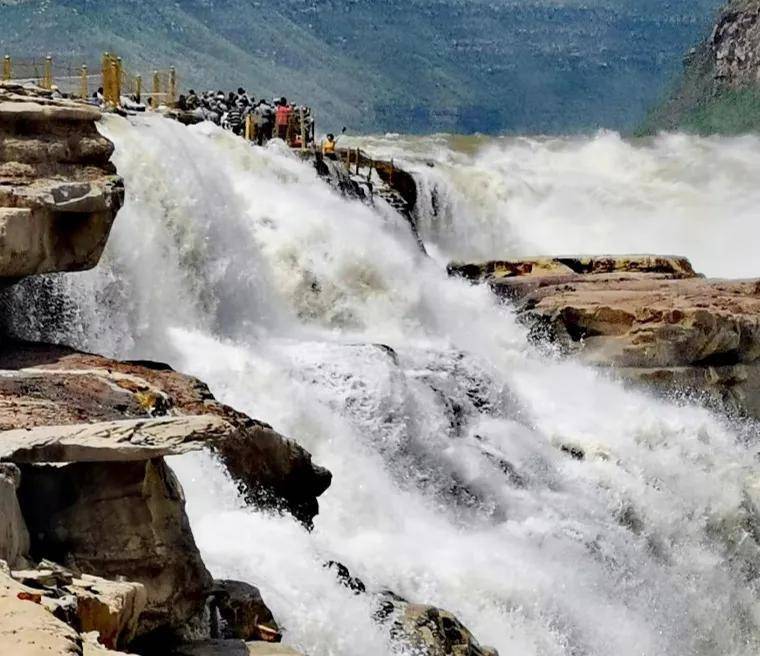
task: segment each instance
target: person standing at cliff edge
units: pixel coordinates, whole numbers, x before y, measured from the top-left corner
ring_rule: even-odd
[[[336,147],[336,137],[331,133],[326,136],[326,137],[322,144],[322,152],[323,156],[329,159],[333,160],[337,160]]]

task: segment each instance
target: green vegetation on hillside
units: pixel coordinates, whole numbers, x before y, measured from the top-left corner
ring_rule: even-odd
[[[680,53],[705,30],[721,0],[499,0],[185,0],[169,2],[153,0],[0,0],[0,49],[20,58],[51,53],[58,58],[96,61],[104,49],[122,54],[128,65],[145,73],[176,64],[185,86],[231,88],[243,84],[255,95],[284,95],[311,102],[329,122],[318,127],[335,130],[346,124],[351,131],[451,132],[576,132],[604,127],[627,130],[638,124],[678,65]]]

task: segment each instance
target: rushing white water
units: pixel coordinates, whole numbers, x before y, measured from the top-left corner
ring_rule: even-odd
[[[508,655],[750,655],[760,647],[757,571],[760,490],[753,437],[697,407],[680,407],[621,387],[580,366],[533,353],[509,310],[497,305],[486,290],[447,278],[439,262],[422,256],[405,223],[391,211],[338,197],[310,169],[274,144],[263,151],[205,124],[189,129],[169,121],[109,119],[103,129],[117,144],[115,160],[129,193],[99,269],[20,287],[18,300],[41,308],[17,326],[28,337],[54,339],[119,357],[156,358],[205,379],[220,399],[296,438],[335,474],[311,534],[291,518],[246,508],[219,466],[208,455],[173,459],[186,490],[195,537],[213,574],[255,582],[287,631],[286,640],[314,656],[385,656],[393,651],[384,629],[372,621],[372,597],[352,595],[323,564],[338,559],[373,590],[385,589],[454,611],[481,641]],[[414,141],[410,160],[439,162],[426,179],[447,185],[446,212],[424,217],[424,235],[442,257],[521,252],[667,249],[692,255],[704,269],[729,274],[750,262],[734,262],[717,252],[721,220],[752,235],[748,207],[759,191],[736,186],[752,168],[754,139],[723,141],[668,136],[648,145],[629,146],[613,135],[562,142],[498,141],[469,152],[451,150],[443,139]],[[714,196],[732,203],[724,215],[703,205]],[[562,445],[585,450],[582,462],[566,455]],[[718,160],[732,166],[731,173],[712,170]],[[514,179],[508,161],[524,172]]]
[[[668,134],[636,142],[625,141],[617,133],[605,132],[593,138],[499,138],[459,137],[411,138],[393,135],[351,141],[375,153],[395,160],[415,172],[420,181],[423,201],[435,193],[436,204],[421,207],[420,231],[434,252],[445,258],[488,259],[541,254],[622,253],[657,253],[687,255],[698,269],[711,276],[748,277],[757,275],[753,245],[760,237],[758,225],[760,194],[760,138],[756,136],[698,139],[686,135]]]

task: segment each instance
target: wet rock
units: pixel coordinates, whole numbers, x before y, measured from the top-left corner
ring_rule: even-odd
[[[471,265],[450,265],[451,273],[489,284],[496,294],[515,303],[520,318],[530,326],[535,340],[554,342],[565,354],[571,354],[591,365],[613,368],[618,376],[664,393],[687,393],[711,405],[760,419],[760,280],[710,280],[697,276],[684,258],[650,256],[622,257],[550,258]]]
[[[14,280],[28,275],[57,271],[76,271],[91,268],[99,261],[115,217],[123,202],[123,184],[109,160],[113,150],[112,144],[97,132],[96,123],[101,117],[99,110],[84,103],[65,100],[52,100],[47,92],[0,83],[0,280]]]
[[[253,642],[251,643],[247,643],[248,652],[249,656],[302,656],[301,652],[299,652],[290,647],[279,644],[270,644],[258,642]]]
[[[49,462],[138,460],[205,447],[214,448],[250,501],[267,506],[281,507],[308,524],[318,511],[317,497],[328,488],[332,477],[327,470],[314,464],[310,454],[296,443],[278,434],[270,427],[216,401],[206,385],[196,379],[173,371],[164,364],[120,362],[54,345],[4,341],[0,347],[0,458],[28,462],[45,461]]]
[[[50,426],[6,431],[0,434],[0,459],[18,463],[87,462],[118,462],[141,461],[169,455],[177,455],[206,446],[231,435],[233,428],[217,416],[211,415],[117,421],[65,426]]]
[[[250,642],[223,640],[213,640],[186,644],[178,647],[172,652],[172,656],[302,656],[300,653],[287,646],[262,642]]]
[[[75,630],[55,617],[43,606],[35,600],[24,598],[23,592],[9,579],[0,572],[0,644],[3,654],[18,656],[82,656],[82,640]]]
[[[225,639],[260,640],[271,642],[279,642],[282,637],[279,631],[279,627],[257,588],[246,583],[235,581],[228,581],[216,580],[211,593],[215,599],[213,607],[217,610],[222,621],[218,636]]]
[[[30,529],[32,556],[38,559],[46,558],[63,564],[75,572],[84,572],[110,579],[122,577],[145,585],[146,606],[139,618],[136,633],[139,637],[162,632],[168,634],[179,633],[202,612],[212,582],[195,544],[184,509],[184,499],[178,482],[164,462],[159,459],[145,462],[117,463],[77,463],[60,467],[27,465],[23,467],[21,487],[19,493],[22,511]]]
[[[412,604],[401,604],[397,602],[398,614],[390,631],[394,638],[408,644],[415,653],[423,653],[427,656],[498,656],[498,652],[493,648],[481,646],[467,628],[451,613],[431,606]]]
[[[0,558],[12,567],[24,566],[29,552],[29,536],[26,524],[21,512],[17,496],[17,489],[20,484],[20,470],[14,465],[0,462]]]
[[[349,569],[344,565],[336,561],[328,561],[325,566],[330,569],[334,570],[340,582],[347,588],[358,594],[362,594],[366,592],[366,585],[358,578],[352,576]]]

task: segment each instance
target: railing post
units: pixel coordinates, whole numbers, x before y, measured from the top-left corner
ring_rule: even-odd
[[[305,152],[307,148],[306,143],[307,138],[305,120],[305,111],[302,105],[299,109],[300,126],[301,140],[301,150]]]
[[[119,71],[117,59],[112,58],[110,62],[110,72],[109,77],[110,85],[108,101],[115,107],[119,105]]]
[[[120,107],[121,101],[122,91],[122,87],[123,65],[121,57],[117,57],[114,63],[115,63],[116,72],[115,79],[115,104]]]
[[[2,80],[7,81],[12,79],[12,60],[10,55],[5,55],[3,62]]]
[[[159,98],[160,92],[160,78],[159,71],[154,70],[153,76],[152,95],[152,107],[154,111],[158,109]]]
[[[89,95],[88,73],[88,69],[87,65],[82,65],[81,69],[80,80],[80,95],[82,99],[88,99]]]
[[[101,63],[101,85],[104,101],[108,101],[110,84],[110,77],[111,73],[110,68],[110,54],[106,51],[103,55]]]
[[[49,54],[45,59],[43,79],[41,85],[43,89],[50,90],[52,87],[52,82],[53,74],[52,70],[53,62],[52,58]]]
[[[142,76],[138,74],[135,78],[136,88],[136,100],[139,104],[141,102],[142,86]]]
[[[177,87],[176,70],[174,66],[170,67],[169,82],[169,93],[168,104],[172,105],[176,102],[177,98],[176,91],[177,93]]]
[[[357,146],[356,151],[356,174],[358,177],[360,170],[360,150]]]

